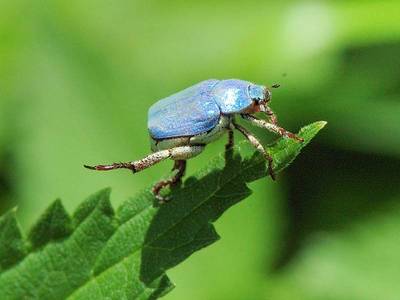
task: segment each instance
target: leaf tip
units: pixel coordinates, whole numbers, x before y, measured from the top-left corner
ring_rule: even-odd
[[[28,235],[28,240],[30,241],[33,248],[37,248],[44,245],[50,241],[65,237],[70,233],[71,229],[70,225],[71,220],[60,199],[56,199],[46,210],[36,223],[32,228]]]
[[[16,218],[16,210],[14,207],[2,216],[0,216],[0,273],[6,269],[10,267],[19,261],[22,260],[26,253],[25,241],[24,240]]]
[[[325,127],[327,123],[326,121],[319,121],[312,123],[301,128],[298,134],[300,137],[304,139],[304,143],[303,141],[302,146],[303,147],[307,144],[317,135],[319,131]]]
[[[102,210],[108,214],[113,214],[113,209],[112,211],[110,200],[111,188],[107,187],[95,193],[90,196],[78,206],[73,215],[74,226],[78,225],[82,222],[96,209],[96,207],[100,206]]]
[[[314,123],[315,125],[321,129],[325,127],[328,123],[327,121],[318,121]]]

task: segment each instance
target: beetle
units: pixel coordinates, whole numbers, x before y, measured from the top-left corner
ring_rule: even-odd
[[[152,154],[140,160],[92,166],[85,165],[86,168],[101,171],[105,171],[124,168],[136,173],[152,166],[168,158],[174,160],[174,166],[172,170],[176,173],[169,179],[158,182],[153,187],[153,194],[161,202],[168,200],[159,194],[164,187],[179,184],[185,173],[187,160],[198,155],[204,150],[206,145],[218,139],[227,132],[228,142],[225,147],[227,151],[234,146],[234,138],[233,131],[238,130],[264,157],[268,163],[269,175],[275,180],[275,175],[273,171],[273,160],[269,153],[252,133],[235,121],[235,117],[239,116],[254,125],[268,130],[282,136],[302,142],[302,138],[278,126],[276,116],[269,106],[272,95],[271,90],[265,86],[254,84],[248,81],[236,79],[219,80],[215,79],[203,81],[165,98],[160,100],[150,107],[148,114],[148,128],[150,136]],[[260,112],[265,114],[267,120],[257,118],[254,114]]]

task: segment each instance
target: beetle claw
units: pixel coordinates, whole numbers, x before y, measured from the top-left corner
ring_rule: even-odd
[[[159,204],[164,204],[170,201],[172,199],[169,197],[165,197],[161,195],[161,193],[162,189],[168,186],[171,186],[172,184],[171,180],[165,180],[160,182],[159,182],[154,185],[152,191],[156,199],[158,200]]]

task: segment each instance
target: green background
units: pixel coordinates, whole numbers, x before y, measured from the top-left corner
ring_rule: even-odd
[[[267,85],[279,82],[282,88],[274,91],[272,106],[283,126],[293,131],[313,121],[326,120],[329,124],[287,171],[279,175],[277,182],[261,180],[252,185],[253,195],[226,213],[216,225],[222,240],[197,254],[167,273],[178,287],[164,299],[386,299],[400,299],[400,257],[400,3],[396,1],[241,1],[54,1],[2,0],[0,4],[0,213],[16,205],[22,226],[27,229],[50,202],[59,197],[71,212],[88,194],[107,186],[113,187],[112,199],[115,206],[169,172],[172,162],[166,162],[134,176],[126,172],[94,173],[81,168],[84,163],[88,164],[138,159],[149,153],[149,143],[146,126],[148,108],[155,101],[199,81],[210,78],[240,78]],[[225,141],[221,140],[209,146],[202,155],[190,161],[189,173],[199,168],[222,149]],[[265,141],[271,140],[272,134],[254,130]]]

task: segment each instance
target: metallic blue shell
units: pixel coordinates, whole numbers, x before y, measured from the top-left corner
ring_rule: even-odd
[[[219,107],[212,97],[211,92],[219,80],[211,79],[199,83],[186,89],[161,100],[150,107],[148,115],[148,128],[151,136],[156,139],[161,139],[188,136],[193,136],[210,130],[218,124],[221,112]]]
[[[249,88],[249,95],[251,99],[256,99],[261,100],[265,99],[266,88],[265,86],[257,85],[250,85]]]
[[[252,100],[249,95],[249,86],[254,85],[250,82],[236,79],[221,80],[214,88],[212,92],[213,97],[216,102],[220,108],[221,112],[226,114],[237,113],[241,112],[252,104]]]
[[[265,91],[265,86],[254,85],[250,82],[236,79],[222,80],[211,79],[199,83],[182,91],[172,95],[157,102],[149,108],[148,121],[148,128],[153,139],[163,139],[177,137],[194,136],[208,131],[212,129],[218,124],[221,113],[226,114],[230,114],[239,113],[252,105],[253,99],[263,99]]]

